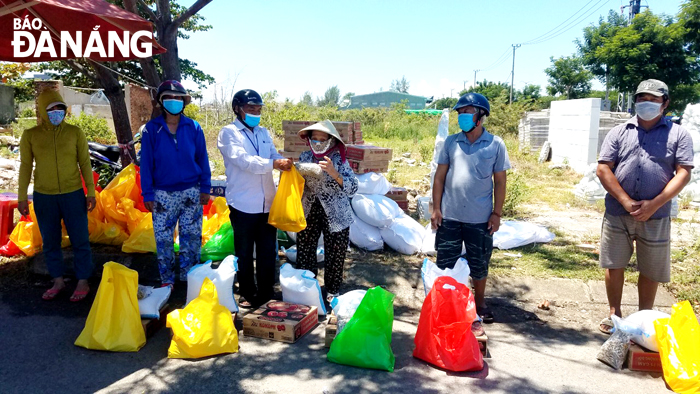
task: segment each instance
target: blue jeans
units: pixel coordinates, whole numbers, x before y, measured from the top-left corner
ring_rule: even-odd
[[[62,232],[61,220],[63,219],[74,253],[74,269],[78,280],[89,279],[93,270],[93,264],[89,240],[86,199],[83,190],[80,189],[74,192],[54,195],[43,194],[35,191],[33,195],[34,208],[43,242],[43,251],[48,271],[53,278],[62,277],[65,269],[61,250]]]

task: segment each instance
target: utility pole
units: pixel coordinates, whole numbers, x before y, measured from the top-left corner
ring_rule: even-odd
[[[513,49],[513,56],[512,54],[513,59],[512,63],[511,80],[510,99],[509,103],[512,104],[513,100],[513,94],[514,74],[515,54],[515,50],[520,47],[521,47],[521,44],[514,44],[512,45]]]
[[[474,71],[474,78],[473,87],[477,86],[476,85],[476,78],[477,72],[482,71],[478,69],[477,69],[475,70]]]

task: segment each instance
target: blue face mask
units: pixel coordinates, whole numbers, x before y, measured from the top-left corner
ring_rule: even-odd
[[[52,125],[57,126],[64,120],[65,116],[65,110],[55,110],[51,111],[48,111],[47,113],[49,120],[49,121]]]
[[[259,115],[255,115],[247,114],[246,112],[244,121],[248,126],[253,127],[257,126],[260,122],[261,116]]]
[[[183,111],[184,107],[184,102],[181,100],[171,99],[167,99],[162,101],[163,106],[166,111],[172,115],[178,115]]]
[[[460,127],[460,129],[466,132],[471,132],[476,126],[475,122],[474,121],[474,114],[463,113],[458,115],[458,123]]]

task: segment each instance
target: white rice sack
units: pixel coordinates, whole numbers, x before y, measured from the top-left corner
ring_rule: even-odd
[[[167,286],[159,288],[153,288],[149,286],[150,293],[147,297],[138,300],[138,304],[141,317],[144,319],[156,319],[160,318],[160,310],[168,300],[171,294],[171,287]]]
[[[630,335],[632,341],[652,351],[657,352],[659,351],[656,339],[656,333],[654,325],[655,320],[663,318],[670,318],[670,315],[656,310],[641,310],[630,315],[620,321],[616,328],[621,330]]]
[[[378,228],[370,225],[362,221],[353,213],[354,222],[350,227],[350,231],[349,235],[351,243],[362,249],[370,251],[375,251],[383,249],[384,243]]]
[[[374,227],[383,228],[390,226],[399,212],[404,213],[396,202],[382,195],[368,195],[356,194],[352,199],[351,204],[355,214],[362,221]]]
[[[425,257],[421,271],[424,287],[426,297],[431,290],[436,279],[441,276],[448,276],[454,278],[459,283],[461,283],[470,288],[470,269],[467,260],[463,258],[458,259],[453,268],[439,269],[435,263],[426,258]]]
[[[283,297],[283,301],[298,304],[310,306],[316,306],[318,309],[318,315],[326,315],[326,311],[325,304],[322,298],[320,286],[318,281],[313,273],[308,270],[295,269],[289,263],[285,263],[280,268],[280,274],[279,279]]]
[[[391,185],[384,175],[372,172],[356,176],[358,180],[358,187],[357,194],[372,194],[385,195],[391,189]]]
[[[405,214],[396,218],[391,225],[387,228],[380,229],[380,233],[385,243],[393,249],[403,254],[411,255],[417,252],[421,249],[423,242],[424,228],[416,221],[409,216]]]
[[[216,287],[219,303],[224,306],[232,312],[238,312],[238,307],[233,295],[233,286],[238,268],[236,256],[230,255],[225,258],[220,264],[217,269],[212,269],[210,260],[204,264],[198,264],[191,268],[187,275],[187,304],[198,297],[205,278],[209,278]]]

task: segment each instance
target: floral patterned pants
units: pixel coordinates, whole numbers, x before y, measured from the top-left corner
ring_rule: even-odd
[[[317,275],[318,269],[316,251],[321,232],[324,236],[324,282],[327,294],[337,294],[343,281],[343,271],[345,258],[349,241],[349,228],[336,232],[330,232],[327,216],[320,202],[316,198],[306,219],[307,228],[297,234],[297,269],[307,269]]]
[[[174,263],[174,246],[173,242],[175,227],[178,226],[179,236],[179,260],[180,264],[179,277],[181,281],[187,281],[187,273],[192,266],[200,262],[202,222],[203,207],[200,203],[200,194],[198,186],[183,191],[173,192],[156,190],[153,212],[153,225],[157,250],[157,257],[162,284],[173,284],[175,280]]]

